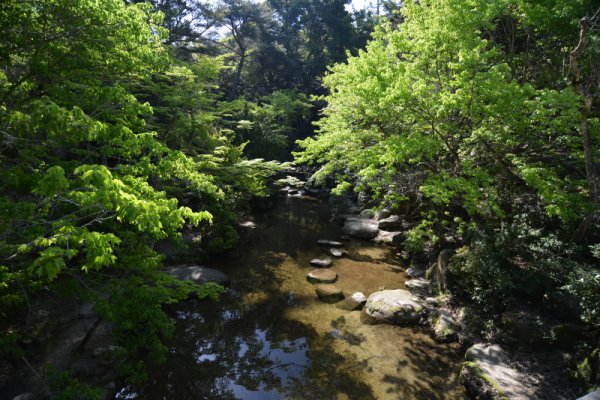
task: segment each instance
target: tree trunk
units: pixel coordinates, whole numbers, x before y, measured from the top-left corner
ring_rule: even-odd
[[[237,95],[237,92],[240,81],[241,75],[243,68],[246,56],[246,54],[242,53],[235,73],[231,89],[227,99],[227,101],[231,101],[235,99]]]
[[[594,152],[593,145],[589,129],[588,117],[592,107],[593,101],[593,96],[586,96],[585,101],[584,108],[582,112],[581,129],[583,137],[585,162],[586,168],[586,174],[588,179],[588,183],[590,198],[596,210],[598,209],[598,191],[597,172],[594,157]]]

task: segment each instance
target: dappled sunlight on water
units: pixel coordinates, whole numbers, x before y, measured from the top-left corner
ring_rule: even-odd
[[[326,256],[327,249],[316,246],[317,239],[339,239],[339,228],[329,221],[330,209],[326,204],[298,199],[289,199],[266,214],[256,218],[257,228],[234,251],[210,265],[223,270],[231,276],[231,287],[218,303],[192,301],[181,305],[176,313],[178,321],[166,363],[151,372],[148,384],[139,390],[123,389],[119,398],[164,399],[460,399],[465,397],[457,378],[462,354],[457,346],[436,344],[425,330],[384,325],[368,325],[361,322],[360,311],[349,312],[318,301],[312,284],[306,281],[306,273],[312,269],[309,262],[312,258]],[[406,275],[390,249],[352,240],[344,243],[349,256],[334,261],[333,269],[340,275],[337,284],[348,297],[358,290],[368,295],[377,290],[403,288]]]

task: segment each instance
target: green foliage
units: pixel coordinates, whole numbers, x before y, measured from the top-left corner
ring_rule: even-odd
[[[92,387],[72,377],[69,372],[60,372],[51,366],[47,366],[43,372],[44,379],[48,381],[48,385],[52,394],[50,398],[53,400],[101,400],[104,394],[102,389]]]
[[[588,390],[592,391],[597,390],[600,385],[600,348],[596,348],[588,356],[584,358],[582,362],[578,364],[575,372],[574,373],[574,377],[582,383]]]
[[[478,305],[485,314],[493,316],[500,314],[511,304],[514,285],[511,279],[511,269],[506,260],[505,255],[497,248],[483,242],[478,242],[468,247],[464,247],[458,250],[450,265],[450,271],[453,276],[453,291],[467,296]]]
[[[248,102],[244,111],[235,129],[239,136],[239,140],[247,143],[245,149],[246,154],[252,158],[258,158],[284,160],[288,157],[293,140],[303,134],[302,130],[307,128],[311,105],[304,94],[291,90],[277,91],[266,97],[262,98],[263,104],[259,105]]]
[[[150,4],[137,2],[77,0],[58,2],[50,0],[8,1],[0,4],[0,100],[0,257],[0,317],[14,318],[31,297],[40,298],[55,292],[92,299],[103,316],[114,324],[115,340],[125,348],[118,369],[137,383],[144,375],[144,355],[158,363],[165,357],[163,341],[172,332],[173,322],[161,306],[185,299],[191,292],[200,298],[216,299],[223,289],[217,285],[196,286],[175,281],[161,273],[163,258],[151,249],[157,240],[181,238],[184,227],[220,243],[220,251],[237,241],[237,216],[254,196],[268,196],[266,180],[282,168],[278,163],[244,159],[242,146],[236,145],[220,125],[223,120],[217,85],[224,64],[221,59],[195,55],[186,63],[174,60],[163,42],[167,36],[161,15]],[[65,377],[56,378],[62,398],[83,398],[94,393]]]
[[[583,310],[582,317],[583,320],[596,328],[600,328],[600,273],[597,269],[581,267],[571,273],[569,285],[566,287],[579,298]]]

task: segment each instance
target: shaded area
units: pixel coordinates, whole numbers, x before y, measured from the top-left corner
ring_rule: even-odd
[[[227,273],[231,278],[231,287],[219,303],[192,301],[177,307],[177,325],[166,363],[151,372],[148,384],[140,389],[124,388],[116,398],[171,399],[368,399],[393,398],[404,399],[437,398],[456,399],[465,397],[458,382],[458,365],[462,356],[456,347],[438,345],[423,331],[384,325],[370,326],[360,323],[360,313],[344,311],[318,301],[312,284],[306,282],[305,275],[311,268],[309,260],[327,253],[328,249],[315,245],[318,239],[339,239],[339,229],[329,221],[330,209],[327,205],[297,198],[289,198],[274,209],[256,219],[257,228],[234,251],[210,265]],[[340,276],[338,283],[346,292],[363,291],[367,296],[384,284],[402,288],[405,278],[397,262],[389,263],[390,251],[367,242],[345,241],[348,257],[337,259],[332,267]]]

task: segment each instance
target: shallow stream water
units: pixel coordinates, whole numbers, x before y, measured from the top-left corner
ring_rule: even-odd
[[[386,325],[369,325],[361,322],[360,311],[345,311],[317,299],[313,285],[306,280],[312,258],[325,256],[328,249],[317,246],[317,239],[339,240],[341,231],[331,220],[331,207],[315,199],[289,197],[267,212],[256,217],[257,227],[245,237],[235,250],[209,266],[224,270],[231,278],[231,286],[219,302],[190,302],[178,306],[176,329],[165,364],[151,371],[148,383],[136,391],[125,388],[117,394],[118,399],[348,399],[464,399],[464,390],[457,379],[463,353],[458,345],[437,344],[424,328],[410,328]],[[338,284],[348,296],[357,291],[368,295],[377,290],[404,288],[405,275],[403,266],[390,249],[362,241],[352,240],[344,243],[349,255],[335,261],[332,267],[339,275]]]

